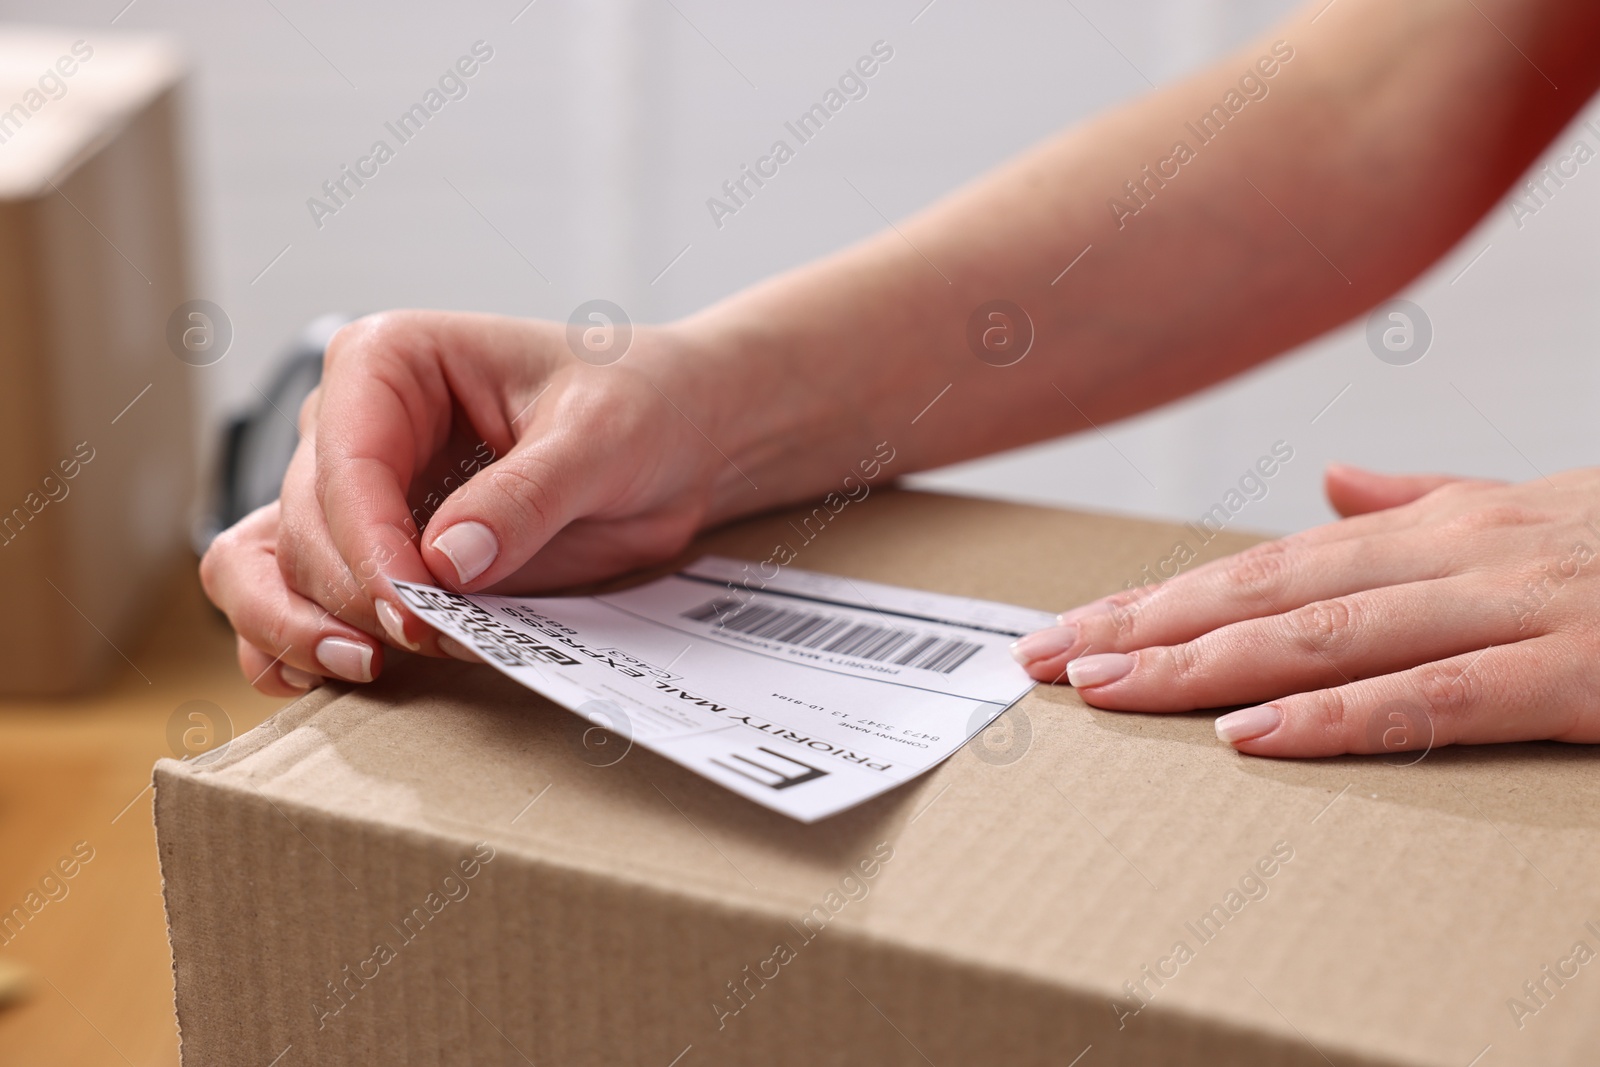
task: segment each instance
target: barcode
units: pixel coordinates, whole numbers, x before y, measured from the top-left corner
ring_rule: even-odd
[[[982,644],[906,629],[862,623],[835,615],[773,607],[723,596],[684,613],[682,617],[701,622],[714,622],[714,628],[772,640],[792,646],[834,653],[860,659],[950,674],[983,648]]]

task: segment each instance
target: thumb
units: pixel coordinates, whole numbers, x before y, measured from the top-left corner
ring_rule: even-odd
[[[524,443],[477,473],[453,492],[434,514],[423,537],[422,558],[429,569],[446,587],[463,591],[486,588],[519,569],[567,524],[592,510],[598,482],[592,462],[587,462],[580,446],[547,435]]]
[[[1466,480],[1455,476],[1431,474],[1417,475],[1395,475],[1379,473],[1333,462],[1325,469],[1325,491],[1330,503],[1341,516],[1348,517],[1400,506],[1409,503],[1446,484]]]

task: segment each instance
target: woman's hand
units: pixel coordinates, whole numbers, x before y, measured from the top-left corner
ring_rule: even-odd
[[[251,513],[216,538],[201,563],[201,581],[210,599],[227,614],[237,634],[237,653],[242,672],[260,692],[276,696],[298,695],[320,684],[326,674],[352,681],[369,681],[382,668],[382,645],[368,633],[333,616],[325,607],[288,587],[276,558],[281,505],[276,501]]]
[[[366,318],[339,331],[327,350],[322,385],[301,410],[301,440],[277,504],[259,510],[219,537],[201,564],[204,587],[240,633],[240,665],[258,687],[273,694],[301,691],[330,675],[361,683],[377,676],[383,659],[381,633],[395,646],[430,654],[471,655],[440,638],[402,607],[390,578],[471,591],[531,592],[584,582],[672,556],[704,522],[718,484],[739,477],[712,445],[711,386],[695,378],[671,331],[638,327],[627,355],[615,363],[590,363],[572,354],[563,325],[481,315],[405,311]]]
[[[1261,545],[1165,582],[1093,602],[1062,614],[1059,626],[1024,637],[1014,651],[1036,680],[1074,684],[1088,704],[1107,709],[1154,712],[1254,705],[1217,718],[1218,737],[1253,755],[1306,757],[1538,739],[1600,743],[1600,470],[1574,471],[1520,485],[1430,477],[1392,477],[1336,466],[1327,471],[1327,495],[1345,520]]]

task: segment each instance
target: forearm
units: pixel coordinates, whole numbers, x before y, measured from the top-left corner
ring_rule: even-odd
[[[1547,0],[1341,0],[1312,25],[1321,0],[1262,39],[1195,76],[1057,136],[903,223],[836,255],[764,282],[674,327],[691,349],[710,407],[713,435],[743,473],[730,472],[713,510],[716,519],[824,492],[885,439],[897,450],[892,474],[908,473],[1112,421],[1194,391],[1317,335],[1403,285],[1462,235],[1594,90],[1598,14],[1585,5]],[[969,316],[996,297],[1025,308],[1036,333],[1031,352],[1015,366],[995,367],[976,358],[967,341]],[[1241,99],[1239,108],[1200,128],[1212,108]],[[1246,72],[1266,91],[1240,90]]]

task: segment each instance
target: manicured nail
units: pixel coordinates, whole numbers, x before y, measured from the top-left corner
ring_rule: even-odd
[[[321,677],[283,663],[280,667],[280,675],[285,683],[295,688],[307,691],[318,686],[323,682]]]
[[[1058,615],[1057,620],[1063,626],[1093,615],[1107,614],[1112,611],[1112,606],[1108,599],[1102,599],[1069,610]]]
[[[364,643],[340,637],[326,637],[316,647],[316,658],[328,672],[346,680],[365,683],[372,680],[372,648]]]
[[[420,644],[411,641],[406,635],[403,616],[395,605],[385,599],[377,599],[376,604],[376,611],[383,628],[393,642],[412,651],[420,650]]]
[[[1010,645],[1012,656],[1021,664],[1025,666],[1035,662],[1050,659],[1065,653],[1077,642],[1077,628],[1073,626],[1056,626],[1026,635]]]
[[[1082,656],[1067,665],[1067,677],[1070,685],[1076,688],[1092,687],[1107,684],[1123,678],[1132,670],[1136,662],[1135,655],[1120,653],[1103,653]]]
[[[459,584],[465,585],[483,573],[494,563],[499,551],[498,543],[492,531],[480,522],[467,521],[454,524],[433,540],[432,546],[448,558],[456,570]]]
[[[1238,710],[1219,717],[1215,721],[1215,732],[1220,741],[1232,744],[1258,739],[1278,728],[1284,719],[1279,706],[1268,704]]]
[[[472,650],[464,646],[449,636],[440,635],[437,642],[441,651],[454,658],[466,662],[479,663],[483,662],[482,657]]]

